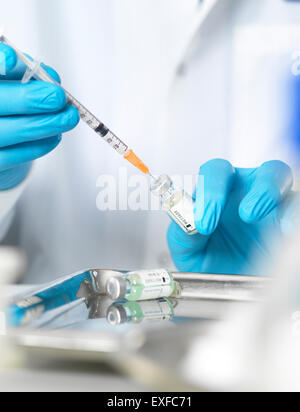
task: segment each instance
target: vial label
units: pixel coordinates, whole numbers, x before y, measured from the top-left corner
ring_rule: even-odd
[[[195,205],[193,199],[189,195],[185,194],[181,201],[174,205],[169,211],[171,217],[185,232],[189,234],[193,234],[197,232],[194,219],[194,209]]]
[[[174,282],[170,274],[166,270],[162,269],[157,269],[159,270],[155,270],[149,271],[145,270],[134,272],[129,273],[129,277],[132,274],[138,275],[141,283],[144,287],[142,294],[138,300],[148,300],[155,299],[163,297],[169,297],[173,292]]]
[[[144,317],[142,321],[153,322],[165,320],[170,320],[173,318],[174,314],[174,310],[172,309],[172,305],[167,301],[163,299],[160,300],[148,301],[147,301],[139,303],[142,312]]]
[[[147,300],[156,299],[162,297],[168,297],[172,294],[173,290],[173,289],[170,284],[165,286],[155,287],[146,287],[143,292],[139,300]]]

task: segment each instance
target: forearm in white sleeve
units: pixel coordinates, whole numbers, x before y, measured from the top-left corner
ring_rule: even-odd
[[[2,241],[10,227],[13,220],[15,211],[15,207],[26,186],[27,186],[29,177],[27,177],[23,182],[16,187],[10,190],[0,191],[0,241]]]

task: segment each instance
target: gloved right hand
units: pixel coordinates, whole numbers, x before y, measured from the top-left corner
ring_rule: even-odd
[[[199,184],[196,192],[195,223],[199,233],[192,236],[187,235],[177,224],[172,223],[168,232],[168,242],[173,259],[179,271],[184,272],[231,274],[238,275],[259,275],[264,274],[265,266],[269,259],[273,259],[274,253],[283,240],[285,236],[291,236],[299,225],[299,194],[291,190],[293,185],[293,175],[289,165],[277,160],[265,162],[260,168],[234,168],[228,161],[221,159],[214,159],[201,166]]]
[[[21,80],[26,68],[17,58],[15,52],[4,44],[0,43],[0,191],[11,189],[23,181],[26,177],[33,161],[47,154],[57,147],[61,140],[62,134],[71,130],[78,124],[80,118],[77,110],[66,104],[66,97],[64,92],[59,86],[41,81],[31,81],[27,84],[22,84]],[[55,80],[59,81],[59,77],[53,69],[43,66]]]

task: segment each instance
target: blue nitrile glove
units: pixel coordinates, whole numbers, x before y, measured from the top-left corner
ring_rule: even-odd
[[[20,183],[28,174],[32,161],[49,153],[60,143],[62,134],[74,128],[79,123],[79,115],[76,109],[66,105],[66,96],[62,89],[56,85],[39,81],[32,81],[27,84],[22,84],[21,80],[24,74],[25,66],[17,58],[13,50],[4,44],[0,44],[0,191],[11,189]],[[59,77],[53,69],[45,67],[51,76],[59,81]]]
[[[293,180],[291,169],[285,164],[279,161],[271,161],[263,164],[259,169],[236,169],[226,160],[217,159],[204,164],[200,170],[200,177],[196,194],[195,221],[199,234],[191,236],[186,235],[175,222],[171,224],[168,234],[168,242],[174,262],[179,270],[185,272],[255,275],[262,275],[260,266],[271,253],[275,238],[280,239],[282,234],[290,233],[298,217],[299,195],[291,191]],[[204,208],[203,203],[203,181],[204,183]]]

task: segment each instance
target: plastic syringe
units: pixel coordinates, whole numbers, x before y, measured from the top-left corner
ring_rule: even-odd
[[[33,77],[40,80],[55,84],[63,89],[66,95],[68,104],[69,104],[78,109],[81,119],[99,135],[117,152],[143,173],[151,176],[149,169],[133,151],[95,116],[70,93],[60,84],[49,75],[39,62],[33,61],[29,58],[4,36],[3,29],[0,28],[0,41],[12,48],[15,52],[17,56],[25,65],[28,69],[24,77],[24,82],[28,81]]]

